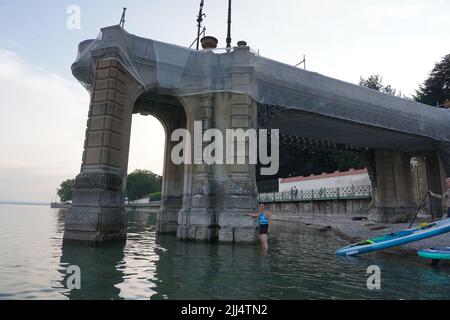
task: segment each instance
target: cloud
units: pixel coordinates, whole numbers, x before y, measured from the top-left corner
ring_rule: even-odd
[[[391,3],[384,5],[379,3],[375,6],[368,6],[366,9],[366,14],[368,18],[368,24],[373,27],[377,27],[387,22],[386,20],[394,22],[397,21],[411,20],[416,18],[423,12],[424,8],[422,5],[416,4],[397,4]]]
[[[79,169],[81,162],[81,149],[83,144],[89,95],[76,81],[69,81],[56,74],[30,65],[14,52],[9,50],[0,49],[0,148],[1,152],[0,161],[0,200],[48,200],[61,180],[75,175]],[[47,199],[42,199],[43,194],[47,194]]]
[[[68,80],[56,74],[29,64],[13,51],[0,49],[0,196],[0,200],[50,201],[50,197],[55,197],[56,189],[63,180],[74,177],[79,173],[85,134],[89,102],[89,93],[75,80]],[[165,135],[163,127],[155,118],[136,115],[133,120],[129,167],[130,171],[138,168],[151,170],[161,175]]]
[[[422,6],[418,5],[405,5],[401,6],[393,6],[389,8],[388,8],[383,12],[385,16],[390,18],[405,19],[412,19],[417,17],[421,11],[422,10]]]

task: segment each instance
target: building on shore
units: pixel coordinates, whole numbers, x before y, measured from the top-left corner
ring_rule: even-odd
[[[290,192],[294,187],[298,190],[313,190],[325,188],[327,189],[332,188],[336,188],[356,186],[370,186],[371,183],[367,169],[366,168],[358,170],[352,169],[342,172],[337,171],[333,173],[323,173],[320,175],[312,175],[304,177],[303,176],[297,177],[292,177],[281,179],[279,179],[279,192]]]

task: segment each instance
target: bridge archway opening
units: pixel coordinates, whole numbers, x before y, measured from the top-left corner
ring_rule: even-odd
[[[131,129],[128,168],[127,172],[129,174],[136,170],[149,170],[158,175],[163,176],[165,140],[165,130],[160,120],[151,115],[134,114],[132,118],[132,125]]]
[[[368,166],[367,159],[368,148],[361,148],[336,144],[330,141],[299,136],[293,136],[286,134],[280,129],[279,160],[279,170],[277,175],[273,176],[261,176],[259,168],[256,170],[257,174],[256,178],[258,185],[258,189],[260,193],[279,192],[278,187],[278,179],[303,176],[318,175],[325,173],[333,173],[337,171],[347,171],[351,169],[363,169]]]
[[[173,146],[177,143],[171,141],[171,135],[174,130],[186,128],[186,112],[181,102],[173,96],[157,94],[153,92],[145,92],[140,95],[136,101],[133,108],[133,120],[145,116],[150,116],[152,119],[147,123],[154,126],[158,121],[163,130],[159,131],[157,136],[149,138],[152,142],[150,147],[153,146],[157,149],[144,153],[158,160],[162,158],[161,172],[156,172],[162,176],[161,205],[158,215],[158,224],[157,228],[159,233],[176,233],[178,224],[178,213],[182,208],[183,196],[185,181],[185,165],[182,164],[178,165],[171,161],[171,153]],[[154,142],[157,138],[160,142]]]

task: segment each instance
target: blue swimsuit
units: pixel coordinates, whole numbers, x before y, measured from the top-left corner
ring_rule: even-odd
[[[260,212],[259,217],[258,215],[258,220],[260,225],[268,225],[269,223],[269,222],[266,216],[263,212]]]
[[[263,235],[268,233],[269,224],[269,220],[268,220],[266,215],[262,212],[261,211],[258,217],[259,227],[259,231],[260,235]]]

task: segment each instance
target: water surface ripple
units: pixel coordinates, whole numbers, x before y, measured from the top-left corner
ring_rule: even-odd
[[[335,248],[347,244],[330,232],[321,232],[299,224],[277,222],[274,226],[268,254],[263,254],[258,246],[250,245],[235,246],[177,241],[173,235],[156,235],[156,218],[153,214],[130,212],[126,244],[95,247],[62,244],[65,211],[36,206],[11,206],[1,205],[0,210],[0,224],[2,228],[0,235],[0,299],[450,299],[450,282],[449,265],[445,263],[434,269],[418,257],[378,253],[351,259],[339,258],[334,255]],[[382,291],[367,290],[367,266],[378,264],[382,271]],[[81,267],[81,290],[66,290],[66,271],[69,264]]]

